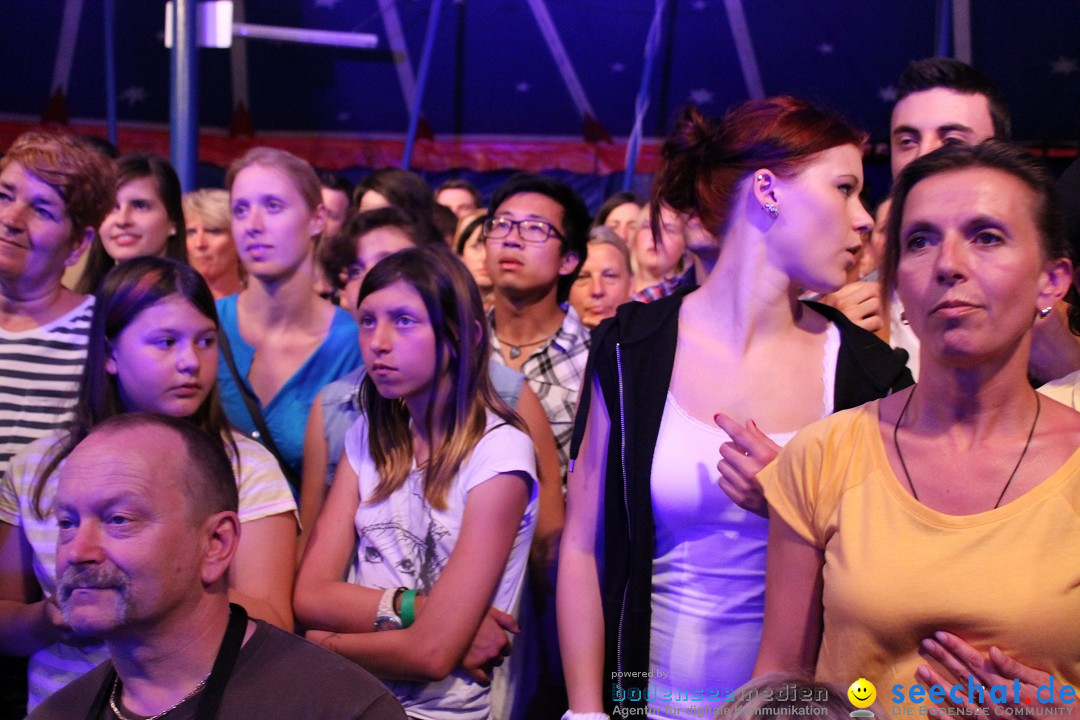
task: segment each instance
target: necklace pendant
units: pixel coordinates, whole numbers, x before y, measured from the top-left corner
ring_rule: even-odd
[[[508,355],[511,360],[517,359],[521,354],[521,349],[519,346],[515,346],[511,345],[509,350]]]

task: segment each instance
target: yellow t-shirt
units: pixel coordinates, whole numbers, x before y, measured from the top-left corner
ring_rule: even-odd
[[[818,680],[846,685],[863,676],[876,685],[878,699],[891,715],[895,705],[913,706],[908,693],[915,682],[914,670],[926,661],[918,655],[919,642],[938,630],[951,632],[986,654],[992,644],[1024,664],[1053,674],[1058,681],[1080,686],[1080,450],[1033,490],[999,508],[969,516],[949,516],[922,505],[907,492],[889,466],[881,435],[877,401],[830,416],[805,428],[783,450],[777,460],[759,475],[772,512],[778,513],[800,536],[824,551],[824,630],[816,674]],[[949,458],[942,457],[941,473],[949,473]]]

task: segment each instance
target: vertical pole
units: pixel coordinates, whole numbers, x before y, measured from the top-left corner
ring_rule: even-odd
[[[433,55],[433,48],[442,4],[442,0],[432,0],[430,14],[415,87],[411,105],[410,118],[402,162],[402,167],[408,169],[410,165],[419,122],[422,100]]]
[[[115,0],[104,0],[104,53],[106,89],[106,105],[107,135],[109,142],[116,146],[118,142],[117,133],[117,91],[115,57]]]
[[[951,0],[938,0],[937,9],[938,13],[936,25],[936,57],[951,57],[950,49],[952,10],[952,4]]]
[[[466,41],[466,17],[468,6],[464,3],[460,3],[457,8],[457,28],[455,44],[454,104],[453,108],[454,128],[454,135],[460,137],[464,132],[464,99],[466,87],[465,79],[466,65],[465,61]]]
[[[642,75],[638,94],[635,101],[635,122],[629,138],[625,163],[626,167],[622,187],[623,191],[629,191],[632,185],[643,132],[643,122],[650,102],[649,93],[654,61],[660,46],[663,16],[667,0],[656,0],[654,16],[646,41]]]
[[[198,147],[196,12],[196,0],[172,0],[174,39],[170,61],[171,98],[170,103],[170,159],[179,177],[183,191],[195,189]]]
[[[953,58],[969,65],[973,60],[971,26],[971,7],[970,0],[952,0]]]

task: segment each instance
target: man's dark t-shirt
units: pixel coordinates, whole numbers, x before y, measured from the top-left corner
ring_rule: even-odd
[[[291,634],[256,620],[256,629],[239,653],[232,676],[227,685],[218,716],[220,720],[248,718],[292,720],[404,720],[405,714],[400,704],[381,682],[354,663]],[[74,681],[48,698],[32,712],[27,720],[83,720],[110,670],[111,663],[107,661]],[[168,713],[169,720],[194,720],[200,694],[196,694]],[[118,720],[107,703],[99,720]],[[140,717],[120,707],[125,716],[132,719]]]

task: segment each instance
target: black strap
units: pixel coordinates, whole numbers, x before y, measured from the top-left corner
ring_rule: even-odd
[[[117,674],[114,666],[110,661],[108,672],[97,694],[91,704],[85,720],[98,720],[104,714],[110,693],[117,679]]]
[[[248,614],[242,606],[231,603],[229,623],[209,678],[200,698],[195,716],[196,720],[214,720],[221,704],[227,684],[231,678],[234,667],[241,649],[248,622]]]
[[[245,379],[241,377],[237,369],[229,341],[225,332],[219,332],[217,339],[233,379],[245,404],[249,414],[259,433],[259,440],[271,453],[277,461],[289,484],[293,487],[294,493],[298,494],[301,488],[301,481],[278,448],[264,418],[259,401]]]
[[[214,720],[218,713],[227,684],[232,675],[246,632],[248,620],[248,614],[242,606],[230,603],[230,615],[228,625],[211,671],[204,688],[200,695],[195,716],[196,720]],[[109,670],[103,683],[90,707],[86,720],[98,720],[105,712],[110,694],[117,681],[117,672],[110,662]]]

